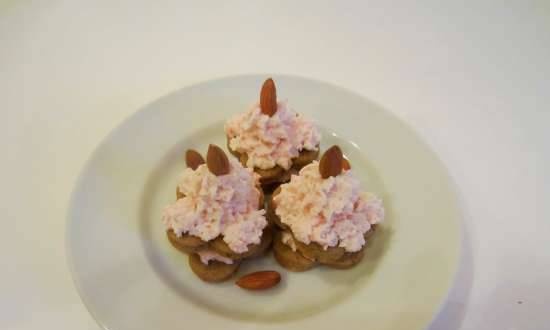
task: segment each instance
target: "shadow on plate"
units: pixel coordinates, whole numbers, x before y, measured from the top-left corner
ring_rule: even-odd
[[[467,222],[471,217],[467,213],[464,201],[461,199],[458,193],[459,203],[463,212],[464,219],[461,223],[462,235],[460,258],[457,273],[452,287],[448,294],[447,300],[433,320],[428,328],[430,330],[437,330],[441,329],[452,330],[456,330],[460,329],[465,315],[465,310],[470,296],[473,280],[473,254],[471,242],[471,237],[468,229]],[[456,184],[455,185],[455,190],[458,191]]]

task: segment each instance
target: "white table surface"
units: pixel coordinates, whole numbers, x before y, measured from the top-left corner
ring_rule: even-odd
[[[99,329],[78,298],[66,265],[65,232],[67,205],[76,177],[93,149],[113,128],[144,105],[176,89],[213,78],[237,74],[267,72],[295,74],[328,81],[356,91],[384,106],[414,127],[442,159],[456,183],[465,215],[464,224],[466,233],[461,270],[449,301],[430,329],[549,329],[550,319],[550,229],[550,125],[550,2],[508,1],[453,3],[443,1],[401,2],[274,1],[270,4],[253,1],[0,1],[0,148],[2,155],[0,214],[3,226],[0,236],[1,277],[0,286],[0,329]]]

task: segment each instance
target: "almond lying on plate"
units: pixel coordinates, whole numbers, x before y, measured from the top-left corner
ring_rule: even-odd
[[[271,288],[275,286],[280,282],[281,278],[280,274],[275,271],[259,271],[252,273],[248,274],[240,278],[236,283],[239,287],[250,290],[263,290]]]

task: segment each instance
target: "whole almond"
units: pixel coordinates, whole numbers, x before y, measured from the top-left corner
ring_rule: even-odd
[[[191,169],[195,170],[201,165],[205,163],[205,161],[201,154],[196,151],[192,149],[188,149],[186,152],[185,157],[187,167],[191,168]]]
[[[277,110],[277,102],[276,89],[274,81],[270,78],[264,82],[261,90],[260,99],[261,112],[271,117]]]
[[[343,170],[350,170],[351,168],[351,166],[349,162],[346,158],[343,158],[342,165]]]
[[[319,171],[322,178],[326,178],[339,175],[342,171],[343,165],[343,155],[341,150],[338,146],[334,145],[326,151],[321,158],[319,165]]]
[[[281,277],[279,273],[275,271],[259,271],[252,273],[248,274],[240,278],[236,283],[239,287],[250,290],[264,290],[273,287],[279,283],[281,279]]]
[[[230,170],[230,166],[229,161],[226,155],[222,149],[215,145],[210,144],[207,152],[207,156],[206,163],[208,168],[210,172],[217,176],[228,174]]]

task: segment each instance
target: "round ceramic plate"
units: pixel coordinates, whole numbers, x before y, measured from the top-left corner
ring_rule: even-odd
[[[283,327],[287,329],[332,329],[343,324],[349,329],[424,329],[437,312],[451,286],[459,254],[459,214],[452,186],[444,168],[437,158],[412,130],[385,110],[356,94],[329,84],[291,76],[274,76],[280,98],[287,99],[292,108],[317,122],[322,131],[322,148],[339,143],[365,189],[383,197],[387,218],[374,237],[361,264],[350,270],[337,270],[321,267],[302,273],[290,273],[279,267],[271,256],[245,263],[233,279],[221,284],[210,284],[200,281],[189,269],[186,257],[168,243],[161,220],[163,206],[174,201],[178,173],[185,167],[183,154],[188,147],[205,152],[209,142],[225,146],[223,124],[229,116],[246,110],[259,96],[259,89],[266,76],[239,76],[207,82],[177,91],[143,108],[112,132],[95,151],[83,171],[73,194],[68,217],[67,244],[70,267],[81,298],[93,316],[104,328],[112,330],[161,329],[269,329]],[[282,273],[282,282],[276,288],[262,292],[245,291],[234,285],[234,279],[249,271],[275,269]]]

